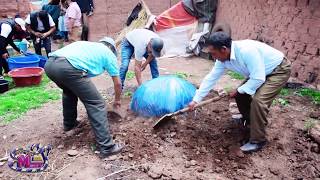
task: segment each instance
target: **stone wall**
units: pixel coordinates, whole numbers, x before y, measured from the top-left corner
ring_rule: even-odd
[[[217,21],[222,22],[220,21],[228,22],[231,26],[233,39],[257,39],[265,42],[284,52],[293,63],[292,70],[292,76],[306,82],[320,87],[320,4],[320,0],[237,0],[220,0],[217,17]]]

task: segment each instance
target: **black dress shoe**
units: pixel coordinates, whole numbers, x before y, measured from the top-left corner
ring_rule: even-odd
[[[102,159],[109,157],[109,156],[117,154],[121,152],[124,147],[124,145],[117,143],[115,144],[114,144],[112,148],[109,149],[104,152],[100,152],[99,157]]]
[[[78,121],[76,121],[74,125],[70,127],[63,126],[65,127],[62,129],[66,132],[71,130],[77,127],[78,125],[79,127],[80,122]]]

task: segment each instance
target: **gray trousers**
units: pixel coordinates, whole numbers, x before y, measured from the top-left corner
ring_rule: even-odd
[[[87,75],[84,71],[76,69],[70,64],[66,58],[60,57],[50,57],[46,63],[45,67],[45,71],[48,77],[58,85],[63,91],[63,98],[62,102],[63,108],[63,123],[65,127],[74,127],[77,117],[77,106],[78,98],[82,101],[87,111],[88,116],[92,127],[99,147],[101,152],[108,152],[109,149],[113,147],[114,143],[110,134],[108,122],[107,117],[107,113],[105,107],[105,102],[95,86],[87,76]]]

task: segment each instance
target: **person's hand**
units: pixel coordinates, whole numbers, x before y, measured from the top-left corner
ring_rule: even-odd
[[[45,34],[44,32],[41,36],[41,38],[45,38],[49,36],[49,33],[47,31]]]
[[[9,55],[8,53],[4,53],[3,55],[2,53],[2,58],[4,59],[8,59]]]
[[[26,53],[22,50],[21,50],[18,52],[22,55],[24,55]]]
[[[116,109],[120,108],[121,106],[121,101],[120,100],[118,101],[114,101],[113,104],[113,108]]]
[[[235,98],[238,93],[238,91],[237,90],[233,90],[229,92],[229,97],[231,98]]]
[[[193,101],[188,104],[189,111],[193,111],[194,110],[197,103],[198,102]]]
[[[34,34],[35,36],[40,38],[41,36],[42,38],[42,33],[38,32],[35,32]]]
[[[141,71],[144,71],[147,65],[145,63],[141,65]]]

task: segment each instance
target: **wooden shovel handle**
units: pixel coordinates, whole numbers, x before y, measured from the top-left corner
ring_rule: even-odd
[[[201,107],[210,103],[215,102],[220,100],[222,98],[219,96],[215,97],[214,97],[207,100],[203,101],[200,102],[195,105],[195,108]],[[179,114],[189,111],[189,107],[187,107],[185,108],[180,110],[173,114],[176,114],[174,115]]]

